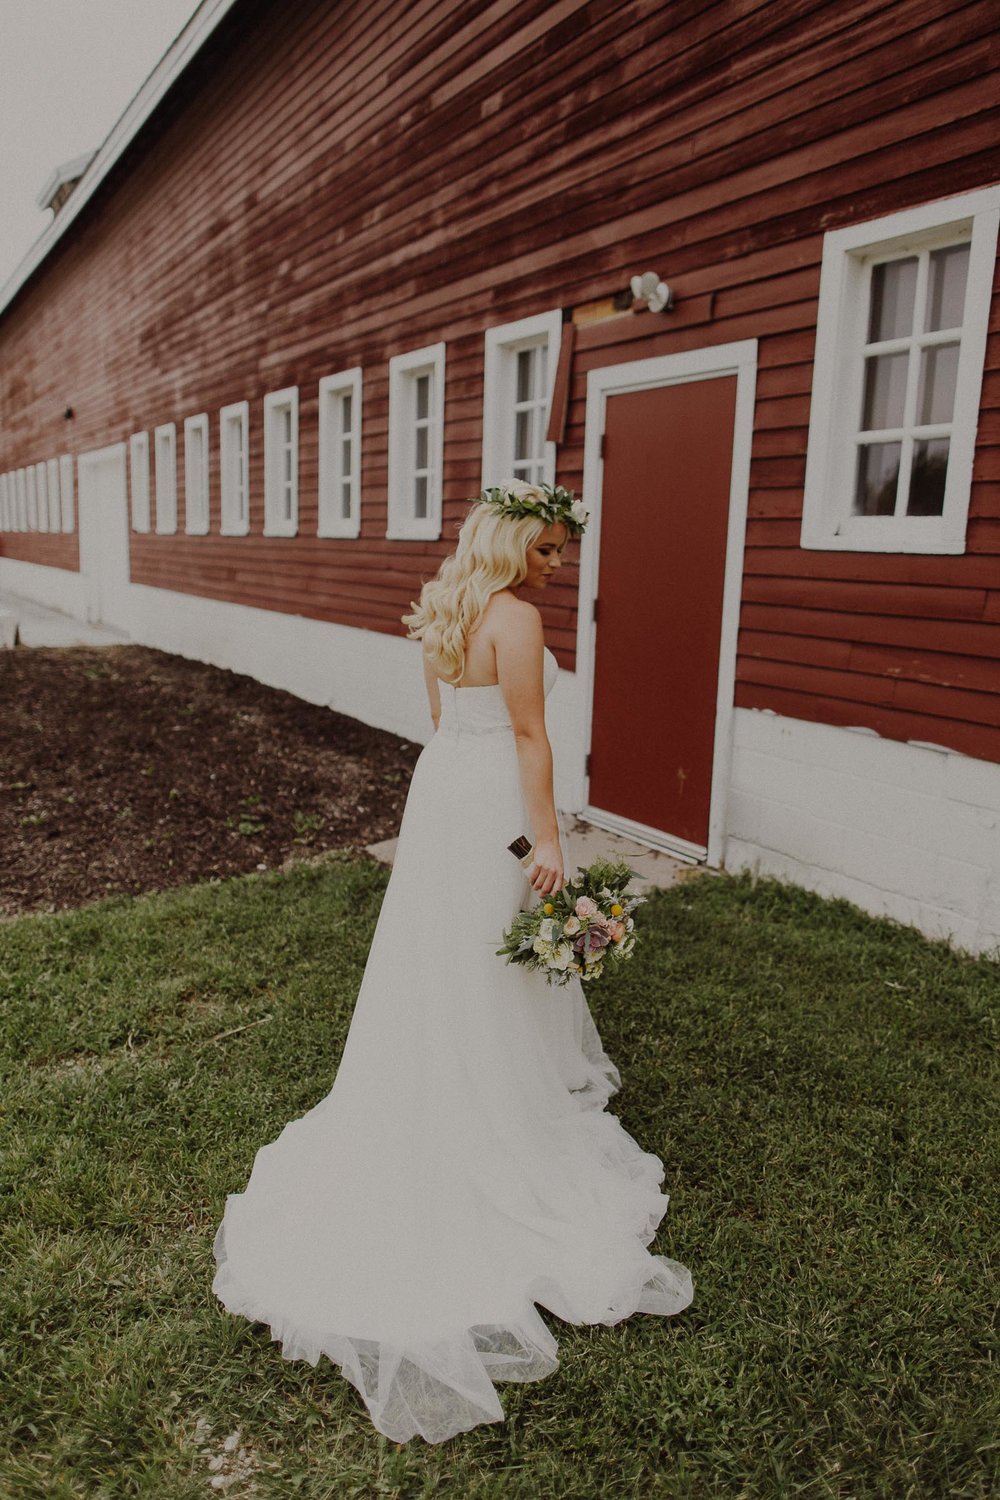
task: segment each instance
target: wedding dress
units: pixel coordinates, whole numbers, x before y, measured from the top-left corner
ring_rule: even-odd
[[[637,1144],[605,1106],[621,1077],[604,1051],[578,978],[561,988],[494,953],[517,910],[536,900],[526,874],[506,846],[521,833],[532,836],[520,782],[515,741],[500,685],[461,688],[441,682],[441,722],[415,762],[392,866],[339,1068],[329,1094],[258,1151],[245,1192],[229,1194],[216,1238],[214,1292],[227,1310],[267,1324],[285,1359],[332,1360],[361,1395],[377,1429],[399,1443],[418,1434],[431,1444],[504,1416],[494,1381],[536,1381],[558,1368],[557,1345],[535,1303],[571,1324],[614,1324],[636,1312],[676,1315],[692,1300],[692,1277],[682,1264],[646,1250],[667,1208],[662,1162]],[[545,648],[545,694],[559,675],[557,661]]]

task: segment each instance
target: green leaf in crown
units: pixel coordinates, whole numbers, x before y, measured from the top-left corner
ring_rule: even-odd
[[[530,485],[520,481],[514,481],[509,484],[482,489],[478,498],[479,503],[487,504],[501,513],[512,517],[525,516],[537,516],[549,524],[563,523],[571,535],[578,536],[582,534],[590,518],[589,513],[572,492],[559,485]]]

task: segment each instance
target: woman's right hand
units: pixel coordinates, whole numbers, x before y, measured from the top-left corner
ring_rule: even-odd
[[[533,889],[543,895],[549,895],[565,886],[561,845],[557,839],[540,840],[532,849],[533,862],[528,869],[528,878]]]

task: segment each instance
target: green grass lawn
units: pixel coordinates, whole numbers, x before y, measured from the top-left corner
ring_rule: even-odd
[[[398,1449],[375,1432],[358,1395],[331,1364],[286,1363],[264,1327],[227,1314],[211,1295],[212,1241],[227,1192],[243,1190],[256,1150],[330,1089],[388,874],[380,866],[335,857],[330,863],[18,921],[0,928],[3,1274],[0,1290],[0,1493],[4,1499],[233,1496],[568,1497],[985,1497],[1000,1493],[995,1330],[998,1137],[995,1056],[1000,966],[777,882],[705,877],[654,895],[638,914],[646,937],[633,962],[587,993],[605,1045],[624,1075],[611,1107],[638,1142],[664,1159],[671,1204],[651,1249],[687,1263],[695,1279],[695,1303],[675,1320],[638,1315],[614,1327],[573,1327],[543,1313],[559,1342],[561,1367],[543,1382],[498,1386],[508,1419],[431,1448],[418,1438]]]

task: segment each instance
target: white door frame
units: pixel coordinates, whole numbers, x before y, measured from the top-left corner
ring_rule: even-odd
[[[77,461],[77,519],[79,531],[80,566],[86,619],[91,622],[122,626],[126,622],[130,584],[128,491],[127,484],[126,443],[120,442],[79,454]],[[118,461],[124,512],[116,517],[111,511],[104,493],[94,493],[90,473],[111,461]]]
[[[699,379],[736,375],[737,380],[714,743],[707,850],[590,805],[586,759],[581,764],[584,804],[581,817],[687,860],[720,867],[724,848],[726,803],[731,768],[736,652],[741,598],[757,365],[757,339],[750,339],[593,369],[588,373],[583,484],[583,498],[592,518],[581,541],[581,603],[578,613],[576,657],[584,699],[584,727],[581,755],[585,757],[592,739],[596,624],[593,617],[598,578],[603,476],[601,450],[608,396]]]

